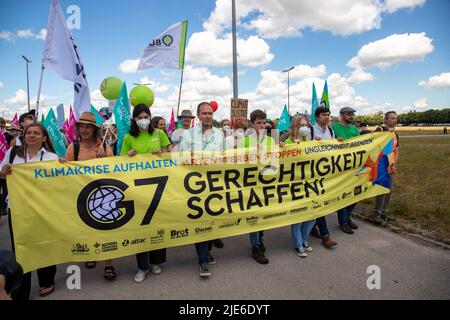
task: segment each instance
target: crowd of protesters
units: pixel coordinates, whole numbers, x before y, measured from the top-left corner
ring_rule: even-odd
[[[267,119],[266,113],[260,109],[251,112],[249,120],[238,122],[233,131],[230,119],[215,120],[212,106],[207,102],[203,102],[198,105],[196,114],[198,119],[196,126],[191,126],[194,116],[190,110],[183,110],[178,117],[180,126],[171,132],[167,130],[166,120],[161,117],[152,117],[150,110],[146,105],[138,105],[133,109],[130,130],[123,140],[121,150],[117,150],[117,131],[115,127],[103,127],[96,124],[94,113],[84,112],[76,123],[77,140],[68,145],[65,157],[60,158],[55,154],[51,140],[46,129],[35,120],[35,115],[33,111],[20,115],[19,126],[11,126],[7,131],[5,120],[0,118],[0,127],[10,147],[0,166],[0,174],[3,178],[13,170],[12,164],[56,160],[62,162],[87,160],[118,155],[132,157],[138,154],[184,151],[223,151],[231,149],[292,145],[304,143],[309,140],[336,139],[341,142],[356,136],[372,132],[364,126],[354,126],[355,110],[346,106],[340,110],[339,121],[332,123],[329,108],[320,107],[314,112],[315,126],[306,116],[298,115],[291,118],[290,128],[279,136],[275,123]],[[325,216],[316,219],[291,225],[293,252],[302,258],[306,258],[313,250],[308,241],[309,234],[319,237],[323,246],[329,250],[339,244],[331,237]],[[31,284],[31,273],[21,274],[20,266],[11,267],[15,271],[0,275],[0,298],[9,296],[18,300],[29,299]],[[152,251],[136,254],[137,270],[134,281],[140,283],[144,281],[149,273],[158,274],[162,272],[162,264],[166,262],[166,249]],[[216,260],[211,253],[213,247],[223,248],[224,244],[221,238],[194,244],[198,259],[200,277],[207,277],[211,275],[210,265],[215,264]],[[263,239],[264,231],[250,233],[251,255],[258,264],[269,264]],[[51,266],[37,270],[41,296],[47,296],[55,290],[54,280],[57,266]],[[374,212],[374,222],[380,224],[390,219],[389,210],[390,194],[376,197]],[[347,234],[353,234],[358,227],[351,218],[352,211],[356,203],[337,211],[341,231]],[[12,236],[11,220],[5,180],[1,178],[1,215],[9,214],[9,227]],[[397,114],[393,111],[385,113],[384,126],[377,127],[375,131],[394,131],[397,121]],[[117,277],[112,261],[104,261],[104,279],[110,281]],[[394,162],[389,171],[392,179],[398,159],[398,149],[396,149]],[[87,269],[96,267],[97,262],[86,262]],[[3,254],[9,261],[13,260],[10,255]],[[5,279],[10,273],[14,280]],[[18,274],[22,280],[17,282]],[[12,252],[15,245],[12,240]]]

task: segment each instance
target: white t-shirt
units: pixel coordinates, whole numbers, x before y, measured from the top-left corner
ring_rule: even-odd
[[[32,162],[48,161],[57,160],[60,158],[56,154],[48,151],[44,148],[41,148],[34,157],[30,158],[28,153],[27,151],[26,158],[20,157],[17,153],[13,160],[13,164],[34,163]],[[10,153],[11,153],[12,148],[10,148],[7,152],[0,166],[0,170],[7,164],[9,164]],[[9,194],[6,200],[9,208]]]
[[[178,144],[180,142],[180,138],[187,129],[180,128],[173,131],[170,138],[171,138],[172,143],[174,146]]]

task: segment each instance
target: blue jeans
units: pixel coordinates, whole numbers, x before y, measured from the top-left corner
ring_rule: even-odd
[[[341,209],[337,211],[339,223],[341,226],[346,224],[349,222],[351,213],[355,207],[357,203],[355,203],[347,207]]]
[[[256,232],[250,233],[250,242],[252,247],[258,246],[262,244],[261,243],[260,232],[258,231]]]
[[[291,230],[293,243],[295,248],[302,248],[304,243],[307,242],[308,237],[316,221],[317,220],[309,220],[311,221],[306,221],[304,222],[291,225]]]
[[[317,227],[318,226],[321,237],[324,238],[328,236],[329,236],[329,231],[327,227],[327,224],[325,216],[318,218],[316,220]]]
[[[201,265],[204,263],[208,263],[209,261],[209,241],[207,241],[205,242],[196,243],[195,246],[196,250],[199,260],[199,265]]]

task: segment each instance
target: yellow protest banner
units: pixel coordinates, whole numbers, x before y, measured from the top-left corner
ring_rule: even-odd
[[[329,140],[305,142],[280,149],[262,150],[232,150],[222,154],[191,153],[187,154],[140,155],[133,157],[117,157],[61,164],[55,161],[13,165],[12,174],[7,178],[17,259],[27,271],[50,265],[68,262],[97,261],[125,256],[144,251],[181,245],[279,227],[313,219],[329,214],[358,201],[388,192],[390,183],[388,169],[396,143],[393,133],[376,133],[344,141]]]

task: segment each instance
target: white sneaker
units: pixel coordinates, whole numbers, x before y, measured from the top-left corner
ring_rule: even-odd
[[[306,241],[303,245],[304,250],[308,252],[312,252],[313,250],[311,246],[310,246]]]
[[[150,268],[151,272],[156,275],[161,273],[162,272],[162,268],[158,265],[151,265]]]
[[[308,256],[308,255],[303,249],[295,248],[295,251],[298,256],[304,258]]]
[[[149,272],[149,270],[144,270],[146,271],[139,269],[134,278],[134,281],[138,283],[140,283],[144,281],[146,277]]]

